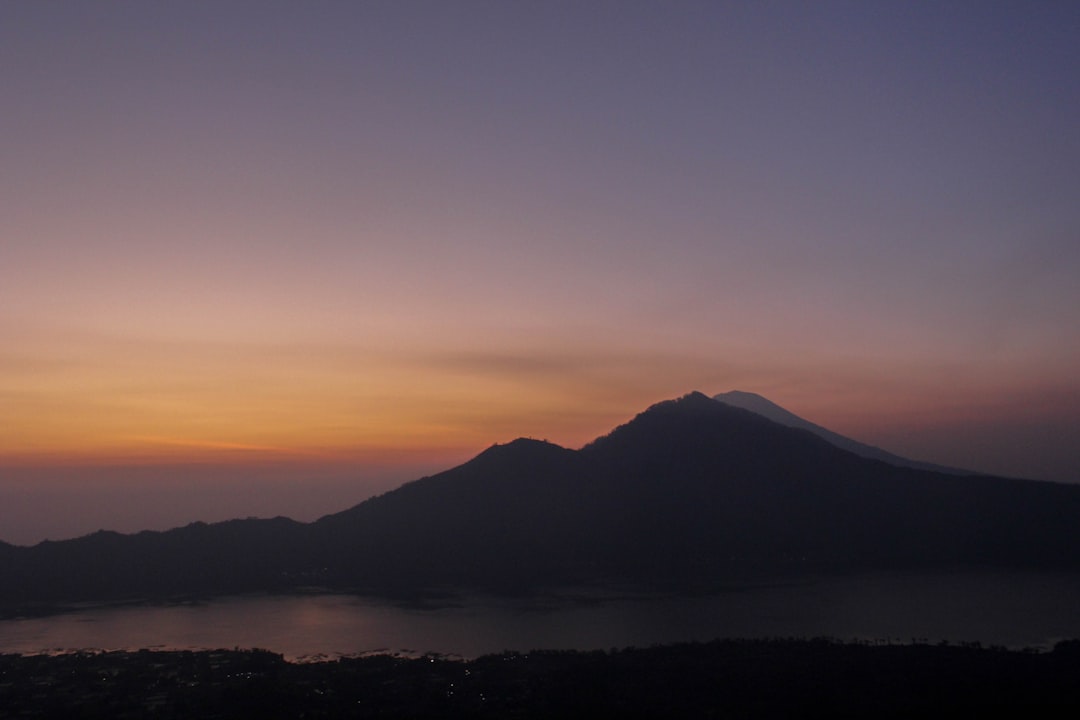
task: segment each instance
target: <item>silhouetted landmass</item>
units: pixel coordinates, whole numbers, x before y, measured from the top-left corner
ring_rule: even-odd
[[[375,718],[728,717],[748,718],[831,717],[913,717],[985,710],[990,717],[1074,716],[1080,705],[1080,641],[1060,642],[1051,653],[1029,653],[965,646],[843,644],[827,640],[715,641],[607,652],[549,651],[492,655],[465,662],[432,656],[410,659],[388,655],[295,664],[267,651],[131,652],[37,656],[0,655],[0,717],[112,718],[143,717]]]
[[[784,408],[755,393],[740,391],[731,391],[715,395],[713,399],[730,405],[752,411],[780,424],[809,431],[838,447],[864,457],[903,467],[907,467],[949,474],[966,475],[976,475],[976,472],[906,458],[844,436],[797,416]]]
[[[695,393],[651,408],[578,451],[527,438],[491,447],[464,465],[416,481],[308,525],[286,519],[234,521],[126,536],[108,532],[0,552],[0,601],[11,613],[58,601],[277,590],[314,586],[382,593],[410,593],[447,586],[518,592],[564,583],[628,583],[699,587],[756,574],[787,574],[971,566],[1080,571],[1080,486],[990,477],[964,477],[900,467],[849,453],[813,435]]]

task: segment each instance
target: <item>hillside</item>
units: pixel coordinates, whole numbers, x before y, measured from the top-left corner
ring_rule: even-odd
[[[839,434],[796,415],[756,393],[735,390],[715,395],[713,399],[730,405],[752,411],[782,425],[807,430],[824,439],[835,446],[869,459],[878,460],[889,464],[956,475],[973,475],[978,474],[971,471],[906,458]]]
[[[971,565],[1022,568],[1080,569],[1080,487],[1000,478],[948,475],[892,465],[847,452],[807,431],[778,424],[758,414],[695,393],[654,406],[577,451],[526,438],[490,448],[463,465],[409,484],[307,525],[286,519],[234,521],[126,536],[107,533],[0,552],[0,602],[10,605],[65,600],[287,589],[310,585],[393,593],[452,586],[517,592],[560,583],[628,583],[698,586],[752,573],[795,573]]]

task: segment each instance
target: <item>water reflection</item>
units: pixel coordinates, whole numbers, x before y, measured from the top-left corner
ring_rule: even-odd
[[[221,598],[199,603],[89,608],[48,617],[0,621],[0,652],[33,652],[73,649],[262,647],[294,658],[359,654],[372,652],[433,653],[471,657],[509,649],[559,648],[602,649],[729,637],[830,637],[854,639],[977,641],[1014,647],[1045,647],[1064,637],[1080,637],[1080,577],[1050,574],[965,573],[961,574],[875,575],[737,587],[697,598],[634,594],[616,595],[576,591],[523,599],[460,595],[435,604],[398,604],[373,598],[338,595],[249,596]]]

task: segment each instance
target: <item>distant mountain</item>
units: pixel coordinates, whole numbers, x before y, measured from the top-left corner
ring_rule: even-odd
[[[807,431],[781,425],[761,415],[695,393],[656,405],[577,451],[524,438],[490,448],[463,465],[413,482],[307,525],[285,519],[236,521],[127,536],[103,532],[73,540],[0,551],[0,603],[7,607],[67,600],[291,589],[312,586],[400,594],[447,586],[513,591],[570,583],[702,586],[760,573],[783,574],[976,565],[1009,568],[1052,568],[1080,571],[1080,486],[999,478],[947,475],[870,460],[840,448]]]
[[[914,460],[898,456],[875,446],[868,445],[841,435],[798,416],[758,394],[736,390],[715,395],[713,399],[735,407],[742,408],[756,413],[785,426],[807,430],[838,447],[861,456],[899,466],[957,475],[977,475],[971,471]]]

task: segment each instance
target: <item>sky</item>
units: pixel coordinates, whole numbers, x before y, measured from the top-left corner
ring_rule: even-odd
[[[8,2],[0,7],[0,539],[24,544],[106,528],[127,531],[252,515],[313,519],[522,435],[578,447],[656,402],[691,392],[753,391],[822,426],[916,459],[1031,479],[1080,482],[1080,7],[1076,2],[226,2]]]

